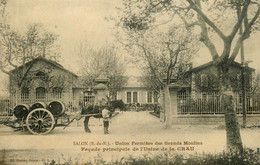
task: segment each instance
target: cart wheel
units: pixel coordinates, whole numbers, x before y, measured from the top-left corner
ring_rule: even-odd
[[[28,130],[33,134],[37,134],[35,135],[42,134],[40,135],[47,134],[53,130],[55,124],[55,120],[53,116],[49,110],[43,108],[39,108],[31,111],[28,115],[26,119],[26,123]]]

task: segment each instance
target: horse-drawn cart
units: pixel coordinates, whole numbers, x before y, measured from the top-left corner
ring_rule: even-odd
[[[83,115],[79,114],[75,115],[69,115],[65,113],[65,107],[63,103],[59,101],[53,101],[48,104],[48,105],[42,102],[38,102],[30,106],[26,104],[22,104],[17,106],[13,109],[13,116],[10,116],[5,119],[2,123],[6,126],[13,128],[16,130],[27,130],[31,133],[37,135],[41,135],[50,133],[54,128],[58,126],[63,126],[65,130],[65,128],[74,121],[74,119],[78,120],[83,117],[86,116],[100,116],[101,114],[102,113],[91,114],[87,114]]]

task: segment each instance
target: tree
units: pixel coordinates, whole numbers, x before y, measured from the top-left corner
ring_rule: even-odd
[[[43,30],[41,26],[37,24],[31,25],[30,24],[26,32],[22,34],[16,31],[8,24],[6,12],[6,6],[7,2],[4,0],[2,0],[0,4],[0,45],[1,49],[0,54],[0,67],[1,71],[9,75],[11,79],[16,80],[18,87],[21,87],[23,81],[31,66],[24,66],[25,63],[40,56],[57,61],[59,57],[58,45],[54,44],[58,36],[52,33]],[[19,70],[21,72],[10,72],[10,70],[19,68],[19,66],[23,66],[23,68]]]
[[[108,84],[109,95],[113,98],[115,98],[117,93],[126,82],[127,79],[124,75],[125,69],[124,64],[122,60],[118,54],[117,55],[116,49],[113,45],[107,44],[103,46],[96,47],[92,46],[89,42],[86,41],[81,43],[75,47],[76,52],[80,60],[81,73],[86,86],[87,87],[94,87],[95,83],[95,78],[99,77],[100,76],[105,76],[109,79]]]
[[[180,79],[182,73],[189,69],[189,65],[192,55],[195,55],[197,51],[197,47],[193,44],[196,36],[191,34],[184,26],[180,26],[172,25],[169,29],[167,26],[167,30],[158,28],[141,28],[141,26],[132,27],[131,22],[134,20],[130,20],[122,19],[118,26],[123,27],[124,33],[117,36],[119,40],[126,48],[135,60],[134,61],[135,63],[139,63],[144,72],[145,84],[149,87],[156,91],[160,91],[161,87],[163,87],[163,92],[165,96],[162,104],[163,108],[167,114],[166,123],[166,129],[170,126],[172,122],[172,117],[177,115],[177,109],[173,113],[171,110],[172,108],[170,100],[169,86],[173,79]],[[136,19],[134,17],[130,19]]]
[[[232,90],[228,72],[230,64],[233,62],[237,55],[242,44],[242,41],[250,37],[250,35],[254,30],[258,30],[259,26],[260,5],[258,1],[248,0],[227,0],[229,1],[221,0],[171,0],[162,0],[156,1],[150,0],[129,2],[125,0],[124,3],[124,8],[121,9],[124,14],[121,18],[122,22],[132,30],[139,31],[155,26],[156,21],[160,20],[161,16],[165,16],[165,18],[169,20],[164,22],[178,21],[181,20],[187,29],[194,30],[193,33],[197,33],[199,29],[200,40],[208,50],[212,58],[214,65],[218,68],[218,73],[217,75],[220,81],[220,90],[222,99],[222,103],[225,115],[227,142],[227,150],[234,152],[242,152],[243,148],[234,104],[234,94]],[[217,39],[221,40],[222,50],[218,51],[218,44]],[[239,35],[240,28],[242,33]]]

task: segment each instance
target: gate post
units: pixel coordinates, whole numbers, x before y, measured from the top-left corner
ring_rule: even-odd
[[[161,95],[162,99],[161,101],[162,109],[160,113],[160,120],[161,122],[165,122],[166,126],[166,128],[173,124],[177,124],[178,115],[177,98],[177,92],[180,87],[181,86],[175,83],[171,83],[170,85],[165,85],[161,90]]]
[[[161,105],[160,114],[160,122],[165,122],[165,117],[166,119],[165,115],[166,117],[165,111],[166,113],[165,108],[165,96],[164,91],[165,90],[161,89],[160,94],[160,99],[161,97],[160,101]]]
[[[95,81],[96,85],[95,85],[94,89],[96,92],[96,97],[95,99],[97,103],[99,103],[103,104],[105,102],[103,101],[108,101],[106,97],[107,97],[109,93],[107,87],[108,78],[103,76],[99,76],[99,77],[95,79]]]
[[[170,93],[171,109],[171,113],[169,113],[173,116],[171,116],[172,120],[172,124],[178,124],[178,120],[177,122],[178,117],[178,113],[177,100],[177,91],[179,86],[175,85],[176,86],[173,86],[168,89],[170,89]]]

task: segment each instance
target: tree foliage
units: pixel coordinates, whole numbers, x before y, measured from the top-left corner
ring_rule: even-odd
[[[230,65],[236,58],[244,40],[248,39],[251,36],[252,32],[259,29],[260,2],[253,0],[173,0],[143,0],[145,1],[136,0],[131,2],[124,0],[123,7],[121,10],[123,14],[120,20],[125,23],[120,25],[129,30],[140,31],[146,30],[150,27],[156,27],[159,21],[162,24],[179,20],[185,27],[193,32],[193,34],[199,34],[200,40],[207,49],[212,58],[213,62],[217,67],[220,86],[220,90],[222,97],[222,106],[225,112],[225,117],[227,137],[227,146],[228,150],[237,152],[238,151],[242,152],[243,148],[234,105],[234,93],[232,92],[231,81],[228,72]]]
[[[21,68],[19,74],[17,71],[15,75],[9,70],[17,69],[20,66],[24,65],[27,62],[40,56],[57,61],[59,57],[59,46],[55,42],[58,38],[58,36],[50,32],[46,31],[38,24],[29,25],[25,33],[15,31],[13,27],[8,23],[8,17],[6,13],[6,6],[7,2],[4,0],[2,0],[0,6],[0,45],[1,49],[0,54],[0,67],[1,71],[9,75],[11,78],[16,80],[18,87],[20,87],[28,70],[29,69],[24,66],[22,70]]]
[[[121,28],[118,32],[117,38],[125,47],[135,60],[135,62],[140,62],[141,67],[144,71],[145,76],[143,76],[145,85],[158,92],[163,86],[163,91],[165,98],[162,98],[165,111],[170,116],[166,120],[166,129],[171,123],[172,109],[170,99],[169,86],[173,79],[180,79],[183,73],[189,69],[189,65],[191,58],[197,51],[198,46],[194,45],[196,39],[196,35],[192,35],[188,29],[174,22],[171,26],[167,26],[164,21],[165,19],[159,20],[163,22],[156,25],[155,26],[156,20],[150,13],[153,12],[149,6],[149,1],[133,1],[135,2],[124,1],[124,7],[118,12],[122,12],[117,25]],[[177,115],[177,111],[174,111],[173,115]],[[162,27],[158,25],[166,25]]]
[[[198,26],[200,29],[200,41],[208,48],[213,59],[218,63],[222,63],[228,59],[229,61],[233,61],[237,55],[241,45],[241,41],[249,38],[250,34],[259,28],[259,16],[260,10],[258,1],[248,0],[230,0],[226,1],[222,0],[183,0],[179,1],[175,0],[162,0],[156,1],[150,0],[140,1],[124,1],[124,8],[121,9],[122,13],[121,21],[123,22],[122,26],[129,30],[142,31],[150,27],[154,27],[160,24],[171,22],[177,20],[179,24],[182,21],[185,26],[191,30],[199,30],[194,27]],[[222,40],[223,46],[222,50],[217,51],[216,42],[212,42],[213,38]],[[242,34],[238,37],[239,30],[242,25],[243,27]]]
[[[180,26],[172,26],[164,29],[153,28],[139,31],[133,31],[129,29],[119,36],[118,37],[119,41],[124,45],[128,52],[133,58],[133,61],[140,66],[143,71],[144,75],[143,77],[145,85],[157,91],[161,85],[165,84],[169,84],[172,79],[181,79],[182,74],[190,68],[190,63],[193,56],[197,54],[198,46],[194,45],[197,36],[192,35],[184,27]]]
[[[81,73],[83,77],[83,81],[85,82],[86,87],[94,87],[95,83],[95,78],[99,77],[100,76],[106,76],[109,80],[108,84],[108,88],[110,93],[110,96],[116,96],[116,92],[120,90],[122,86],[126,83],[126,78],[124,75],[125,69],[123,61],[117,52],[117,48],[110,44],[107,44],[103,46],[99,46],[95,47],[88,42],[86,40],[85,42],[81,42],[77,47],[76,45],[76,52],[80,60]]]

